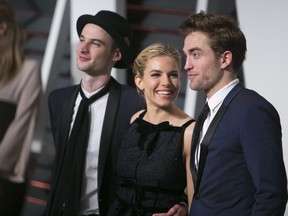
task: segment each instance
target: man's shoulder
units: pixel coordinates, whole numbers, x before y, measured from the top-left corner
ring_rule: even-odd
[[[49,97],[60,97],[66,95],[72,94],[77,87],[79,85],[73,85],[71,86],[63,87],[52,90],[49,94]]]
[[[242,99],[243,103],[252,104],[258,104],[267,105],[271,105],[271,103],[263,96],[256,91],[252,89],[245,88],[240,92],[239,97],[241,101]]]
[[[120,106],[126,107],[125,108],[128,113],[128,109],[131,109],[131,113],[132,111],[134,113],[140,109],[143,109],[145,106],[145,101],[143,97],[138,94],[137,90],[133,87],[126,85],[121,85],[121,91]]]
[[[135,88],[128,85],[125,85],[121,84],[121,92],[124,94],[128,94],[130,95],[139,97],[139,94],[138,94],[136,89]]]
[[[141,105],[141,108],[144,103],[144,98],[141,96],[139,94],[135,88],[130,86],[125,85],[127,86],[122,86],[121,93],[121,98],[125,101],[130,103],[130,105],[135,104]]]

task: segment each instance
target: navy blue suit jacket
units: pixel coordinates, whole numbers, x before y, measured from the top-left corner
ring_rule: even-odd
[[[254,91],[246,89],[241,84],[237,84],[232,90],[225,99],[221,107],[226,109],[208,145],[208,150],[198,191],[193,198],[190,211],[190,216],[280,216],[284,215],[287,198],[287,182],[285,169],[282,152],[281,128],[279,116],[274,107],[266,100]]]
[[[115,80],[110,90],[104,120],[100,144],[100,148],[98,166],[98,189],[99,209],[101,215],[106,215],[112,202],[113,202],[116,197],[117,178],[116,171],[116,165],[117,157],[121,142],[122,137],[125,131],[129,126],[132,115],[144,107],[144,101],[138,94],[134,88],[122,85],[121,85]],[[73,113],[74,106],[79,90],[79,85],[77,85],[55,90],[49,95],[49,108],[51,125],[56,151],[55,165],[52,177],[52,189],[50,193],[48,204],[46,210],[46,215],[49,215],[50,204],[53,200],[54,188],[53,184],[55,180],[55,176],[57,172],[58,164],[62,156],[68,136]]]

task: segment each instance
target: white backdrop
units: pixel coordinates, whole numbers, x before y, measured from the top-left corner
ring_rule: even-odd
[[[287,11],[288,7],[288,0],[278,0],[274,1],[270,0],[237,0],[237,10],[240,26],[246,36],[248,45],[247,52],[247,59],[244,64],[244,73],[246,86],[255,90],[271,102],[279,112],[281,120],[283,137],[283,145],[284,159],[286,167],[286,171],[288,171],[288,111],[287,90],[288,72],[287,68],[288,56],[288,24],[287,26],[288,15]],[[285,216],[288,216],[288,211],[286,207]]]

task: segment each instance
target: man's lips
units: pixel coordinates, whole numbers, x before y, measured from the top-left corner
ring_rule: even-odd
[[[88,61],[90,59],[88,57],[82,56],[80,54],[79,59],[81,61]]]
[[[188,73],[187,75],[190,80],[195,78],[197,75],[198,74],[192,73]]]
[[[197,76],[197,74],[195,73],[187,73],[188,76]]]

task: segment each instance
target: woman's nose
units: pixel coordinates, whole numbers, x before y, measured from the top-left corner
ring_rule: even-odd
[[[162,77],[161,82],[162,85],[165,86],[169,85],[171,82],[170,77],[167,75],[166,75]]]

